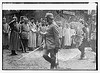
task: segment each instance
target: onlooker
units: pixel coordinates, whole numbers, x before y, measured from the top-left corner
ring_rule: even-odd
[[[27,52],[28,45],[29,33],[29,29],[28,18],[26,17],[24,17],[24,22],[22,23],[20,29],[21,27],[21,37],[24,48],[23,53],[24,51]]]
[[[2,35],[3,33],[2,38],[3,38],[2,41],[3,49],[8,49],[9,45],[9,31],[10,27],[9,26],[6,22],[6,18],[4,16],[3,20],[2,29]]]
[[[29,25],[30,29],[29,36],[28,46],[30,51],[36,48],[36,26],[34,22],[34,18],[31,18]]]

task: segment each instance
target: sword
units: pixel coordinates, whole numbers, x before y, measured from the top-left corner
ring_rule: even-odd
[[[43,42],[40,47],[37,48],[31,52],[17,60],[20,60],[24,58],[25,57],[26,57],[32,53],[38,50],[42,47],[43,47]]]

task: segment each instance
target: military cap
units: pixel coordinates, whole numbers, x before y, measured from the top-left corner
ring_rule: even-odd
[[[53,19],[54,17],[52,13],[46,13],[45,17],[48,18]]]

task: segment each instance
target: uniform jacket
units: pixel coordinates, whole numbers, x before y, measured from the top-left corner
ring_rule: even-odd
[[[46,32],[47,32],[46,35],[46,45],[47,49],[54,49],[55,47],[59,47],[59,34],[57,25],[53,24],[51,24],[51,25],[47,27]]]
[[[20,28],[21,30],[21,38],[24,39],[28,39],[29,38],[28,34],[29,36],[29,30],[30,32],[29,25],[27,24],[23,24],[25,23],[21,24]]]
[[[12,20],[9,24],[9,25],[12,33],[14,31],[19,32],[19,27],[17,22],[13,20],[13,22]]]

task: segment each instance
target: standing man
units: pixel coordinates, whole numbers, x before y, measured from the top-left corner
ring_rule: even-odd
[[[24,22],[22,23],[20,29],[21,27],[21,38],[24,48],[23,53],[24,51],[27,52],[28,45],[29,33],[30,30],[29,29],[28,18],[26,17],[24,17]]]
[[[56,59],[56,53],[58,52],[59,46],[60,45],[59,42],[59,38],[58,27],[56,23],[55,25],[53,18],[54,20],[53,14],[51,13],[46,13],[46,17],[45,15],[48,25],[46,31],[47,32],[43,34],[43,33],[40,34],[45,35],[45,42],[46,40],[44,51],[43,58],[49,62],[50,64],[51,62],[51,69],[53,69],[57,66]],[[50,52],[50,58],[48,55]]]
[[[2,39],[3,45],[3,49],[8,49],[9,45],[9,37],[8,39],[9,35],[9,28],[10,28],[8,24],[6,22],[6,18],[4,16],[3,21],[2,28],[2,32],[3,36],[2,34],[3,41]]]
[[[11,55],[17,55],[16,53],[16,49],[17,51],[19,47],[19,40],[18,42],[19,38],[19,29],[17,21],[17,17],[15,16],[14,15],[13,19],[9,24],[11,30],[10,37],[10,45]]]

